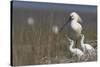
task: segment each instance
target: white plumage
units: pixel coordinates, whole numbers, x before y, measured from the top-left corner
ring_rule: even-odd
[[[85,44],[84,41],[85,38],[83,34],[81,40],[81,46],[84,52],[88,52],[90,55],[95,52],[95,49],[89,44]]]
[[[81,36],[82,27],[80,23],[81,22],[82,22],[81,18],[80,17],[76,12],[71,12],[73,13],[70,13],[69,17],[65,24],[63,25],[59,31],[61,32],[66,25],[67,29],[67,33],[68,37],[75,41],[79,39]]]
[[[80,23],[82,22],[81,18],[80,17],[76,12],[72,12],[72,14],[71,12],[67,21],[61,28],[59,31],[62,31],[65,26],[67,27],[67,36],[73,40],[75,41],[75,45],[77,48],[79,44],[76,43],[80,43],[78,41],[81,37],[81,35],[82,27]]]
[[[74,42],[74,41],[69,38],[68,39],[70,43],[69,49],[71,52],[71,54],[72,52],[74,56],[75,54],[78,58],[79,60],[83,55],[84,57],[84,54],[81,50],[77,48],[73,48]]]
[[[73,40],[78,40],[81,36],[82,27],[80,23],[81,22],[81,18],[80,17],[76,12],[72,12],[70,15],[69,20],[67,26],[67,33],[68,37],[72,39]]]

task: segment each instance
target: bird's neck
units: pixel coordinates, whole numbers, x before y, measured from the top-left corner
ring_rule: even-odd
[[[72,22],[73,23],[78,23],[78,20],[77,19],[73,19]]]
[[[81,42],[81,44],[84,44],[84,37],[82,37]]]
[[[73,48],[74,42],[69,43],[72,44],[70,46],[70,50],[74,49]]]

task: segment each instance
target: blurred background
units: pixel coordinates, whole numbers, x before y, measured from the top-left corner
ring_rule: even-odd
[[[83,5],[65,4],[48,3],[30,2],[16,1],[12,1],[11,4],[12,4],[11,8],[12,8],[12,44],[12,65],[31,65],[41,64],[66,63],[72,62],[70,50],[69,52],[69,42],[67,41],[66,34],[67,36],[66,30],[66,26],[65,28],[62,32],[55,34],[54,32],[56,27],[59,30],[67,20],[68,17],[70,13],[74,11],[78,13],[82,19],[82,23],[83,28],[82,32],[85,36],[86,37],[85,42],[93,44],[93,45],[96,49],[97,37],[97,6],[87,5]]]

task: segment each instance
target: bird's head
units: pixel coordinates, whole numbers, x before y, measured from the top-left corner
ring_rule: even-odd
[[[74,41],[68,37],[67,38],[68,40],[71,45],[75,44],[74,43]]]
[[[67,38],[69,42],[73,42],[73,40],[68,37]]]
[[[73,13],[70,13],[70,18],[69,19],[73,20],[77,20],[77,22],[82,22],[82,20],[80,16],[75,12],[71,12]]]
[[[75,12],[74,12],[70,13],[70,14],[65,24],[63,25],[59,31],[60,33],[63,29],[71,20],[75,20],[80,23],[82,22],[82,20],[79,15]]]

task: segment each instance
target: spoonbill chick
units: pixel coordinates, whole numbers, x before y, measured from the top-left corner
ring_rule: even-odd
[[[52,30],[56,35],[58,32],[58,26],[53,26],[52,29]]]
[[[66,24],[67,28],[67,33],[68,37],[75,41],[75,46],[77,46],[77,41],[81,38],[81,34],[82,28],[81,24],[80,24],[82,21],[80,17],[76,12],[72,12],[72,14],[71,12],[67,21],[60,30],[61,31],[65,26]]]
[[[78,58],[79,61],[84,55],[84,54],[81,50],[77,48],[73,48],[74,42],[74,41],[69,38],[68,39],[70,43],[69,49],[71,53],[73,53],[74,56],[75,54]]]
[[[89,54],[90,55],[94,53],[95,53],[95,49],[89,44],[85,44],[84,41],[85,37],[82,33],[81,44],[81,46],[82,48],[85,53],[88,52]]]

